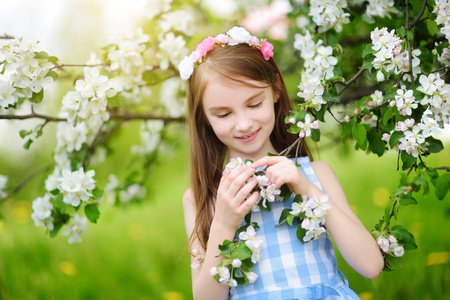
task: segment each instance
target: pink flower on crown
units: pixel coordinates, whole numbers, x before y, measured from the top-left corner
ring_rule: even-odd
[[[205,38],[201,43],[197,45],[198,50],[204,54],[212,50],[215,44],[215,41],[213,37],[207,37],[209,38]]]
[[[259,39],[256,37],[255,36],[251,36],[250,39],[249,43],[253,46],[259,46]]]
[[[229,41],[229,36],[225,34],[221,33],[223,34],[219,34],[215,37],[215,41],[220,45],[223,44],[227,44]]]
[[[260,50],[263,55],[265,60],[269,60],[271,56],[272,58],[273,56],[273,46],[271,43],[267,42],[267,39],[261,39],[262,42]]]
[[[203,57],[204,53],[198,49],[195,50],[191,53],[189,57],[192,61],[192,62],[196,63],[197,62]]]

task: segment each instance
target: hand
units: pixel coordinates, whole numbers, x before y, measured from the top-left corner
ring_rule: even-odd
[[[302,195],[306,194],[309,195],[312,189],[315,189],[315,185],[307,179],[305,175],[301,172],[295,163],[291,160],[283,156],[266,156],[254,162],[250,167],[256,168],[264,166],[268,166],[269,167],[265,170],[265,174],[270,182],[275,184],[279,189],[283,184],[287,184],[291,192],[293,192],[298,195]]]
[[[251,209],[258,199],[259,195],[256,191],[249,195],[253,189],[257,184],[257,180],[253,179],[248,182],[247,181],[254,173],[255,169],[247,166],[242,166],[232,171],[226,170],[220,181],[217,195],[215,213],[213,222],[218,223],[234,233],[241,224],[245,216]]]

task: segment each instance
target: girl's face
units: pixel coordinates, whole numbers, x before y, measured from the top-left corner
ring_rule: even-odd
[[[266,152],[277,153],[270,141],[270,135],[273,131],[275,119],[274,103],[278,100],[278,95],[275,95],[271,87],[266,87],[266,84],[257,81],[247,80],[243,80],[246,84],[240,82],[227,80],[214,76],[209,79],[203,95],[203,107],[208,121],[219,140],[228,148],[230,158],[238,157],[256,160],[268,154]]]

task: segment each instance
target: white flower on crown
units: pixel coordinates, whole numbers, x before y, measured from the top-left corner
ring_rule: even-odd
[[[251,36],[249,32],[244,28],[235,26],[226,33],[231,37],[229,38],[231,38],[228,44],[228,45],[233,46],[242,43],[249,43],[250,41]]]

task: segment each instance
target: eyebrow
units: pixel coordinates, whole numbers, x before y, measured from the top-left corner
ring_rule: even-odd
[[[262,91],[256,93],[245,100],[245,103],[247,103],[260,96],[266,92],[264,90],[260,90]],[[217,106],[209,108],[209,111],[215,111],[220,110],[227,109],[230,107],[222,106]]]

